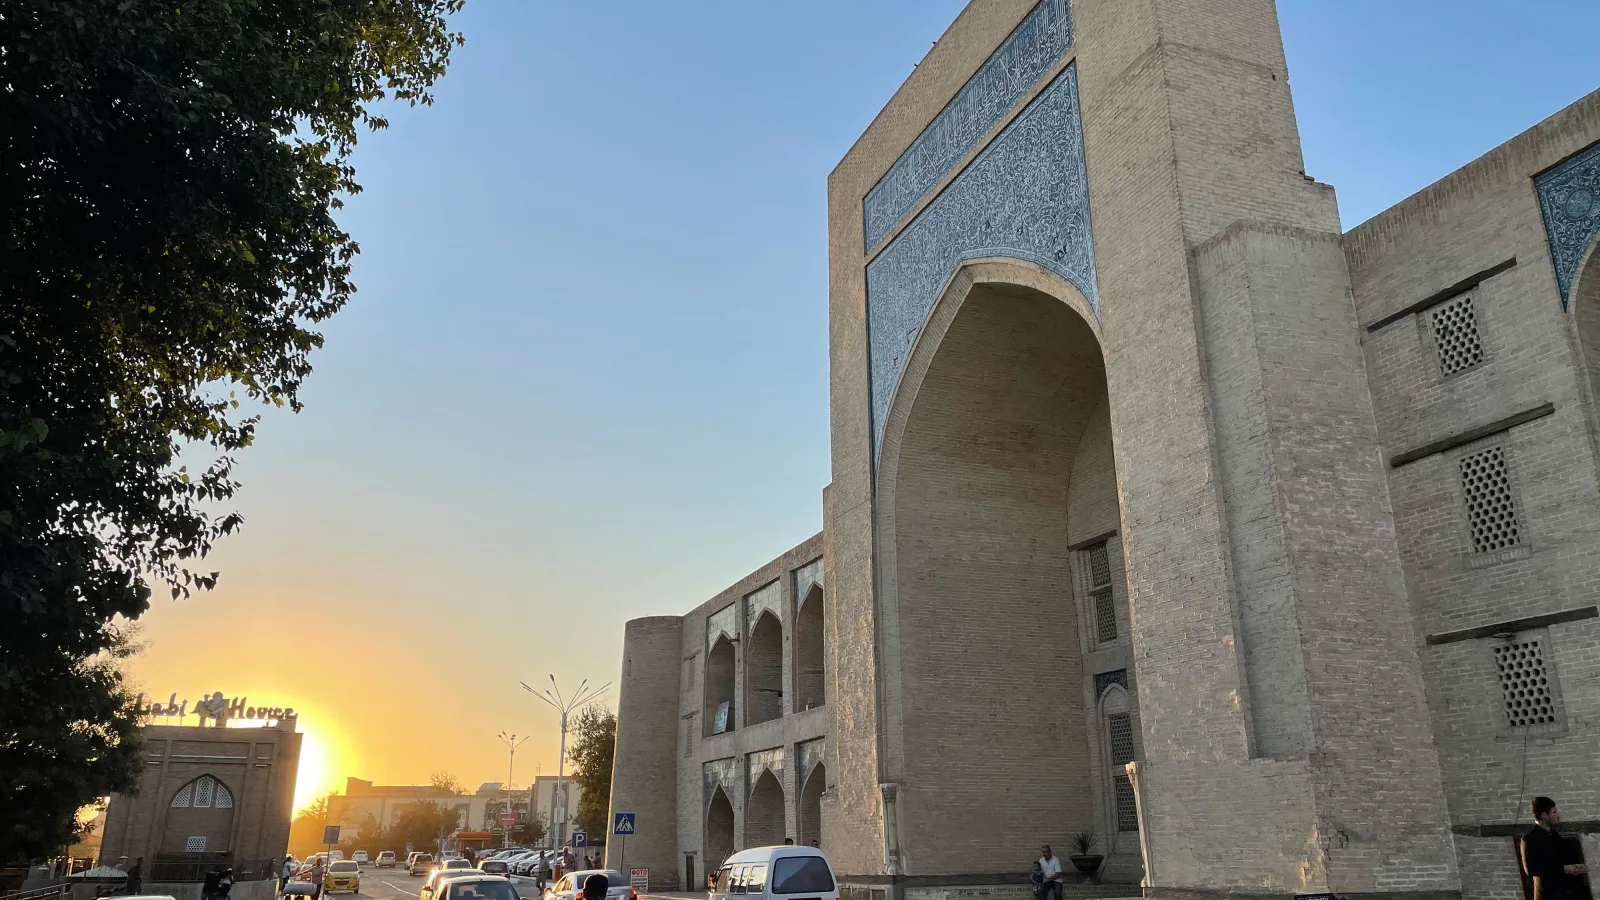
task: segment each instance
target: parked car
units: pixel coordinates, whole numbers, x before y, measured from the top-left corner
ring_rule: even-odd
[[[410,855],[410,860],[408,864],[408,873],[413,876],[423,875],[435,864],[432,854],[424,852],[415,852]]]
[[[435,869],[429,876],[419,893],[419,900],[433,900],[440,884],[454,877],[486,874],[481,870],[469,867],[461,867],[449,868],[441,867]],[[450,860],[446,862],[457,862],[457,860]],[[466,860],[458,860],[464,863]]]
[[[531,877],[537,874],[537,869],[544,861],[546,857],[545,851],[532,851],[515,859],[511,864],[513,874]]]
[[[360,871],[359,864],[353,860],[336,860],[328,868],[323,880],[323,890],[331,892],[345,890],[355,893],[360,893]]]
[[[369,856],[367,851],[363,850],[357,850],[352,853],[352,860],[359,865],[366,865],[369,861]]]
[[[483,875],[481,876],[459,876],[445,879],[441,885],[435,900],[520,900],[515,888],[509,880],[501,876]]]
[[[740,895],[747,900],[752,894],[770,900],[790,895],[803,894],[814,896],[835,891],[836,882],[833,871],[825,855],[817,848],[785,845],[747,849],[735,854],[723,862],[710,893],[710,900],[727,900],[732,895]]]
[[[590,875],[599,874],[604,875],[608,880],[607,900],[637,900],[637,892],[631,889],[627,878],[615,870],[589,869],[565,874],[552,885],[547,886],[542,896],[544,900],[573,900],[582,895],[585,882]]]
[[[375,863],[377,868],[394,868],[397,864],[396,855],[394,851],[390,850],[385,850],[380,852]]]

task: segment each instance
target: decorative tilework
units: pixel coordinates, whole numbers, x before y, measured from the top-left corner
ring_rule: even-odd
[[[752,790],[764,772],[770,770],[781,786],[784,782],[785,761],[783,748],[770,749],[747,754],[747,775],[746,792]]]
[[[734,604],[729,605],[707,617],[707,631],[706,648],[708,653],[714,645],[719,636],[725,636],[731,640],[737,640],[739,636],[736,619],[736,608]]]
[[[777,618],[781,625],[784,621],[781,608],[781,587],[779,581],[774,581],[746,596],[746,624],[752,633],[762,613],[769,611]]]
[[[993,255],[1029,260],[1056,272],[1079,288],[1098,314],[1086,169],[1075,63],[1067,67],[866,269],[874,453],[880,445],[888,409],[911,348],[940,292],[962,260]]]
[[[1600,234],[1600,142],[1537,176],[1535,182],[1564,310],[1569,302],[1570,292],[1585,254]]]
[[[739,795],[734,789],[739,760],[731,757],[705,762],[703,766],[703,804],[708,807],[716,787],[722,787],[731,800]]]
[[[1070,48],[1072,43],[1070,5],[1064,0],[1041,0],[1023,21],[956,94],[866,196],[862,204],[866,247],[870,251],[931,188],[1007,113]]]
[[[795,570],[793,574],[795,586],[796,608],[797,613],[803,607],[806,600],[810,596],[812,585],[822,585],[822,560],[819,558]]]
[[[817,766],[823,763],[825,756],[825,739],[820,738],[797,744],[798,768],[797,788],[803,789],[805,783]]]
[[[1095,696],[1097,700],[1104,695],[1105,691],[1112,685],[1119,685],[1126,690],[1129,686],[1127,669],[1118,669],[1113,671],[1095,674]]]

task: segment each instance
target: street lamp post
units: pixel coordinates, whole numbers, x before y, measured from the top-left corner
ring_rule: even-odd
[[[564,778],[565,750],[569,718],[571,712],[596,699],[609,689],[610,683],[596,689],[588,687],[586,679],[581,682],[575,694],[570,698],[563,697],[552,673],[550,674],[551,687],[539,692],[524,682],[520,683],[522,687],[560,713],[561,736],[555,802],[555,847],[559,849],[565,843],[566,805]]]
[[[507,801],[506,810],[514,813],[514,803],[511,792],[513,784],[515,750],[523,743],[530,739],[531,735],[518,740],[515,734],[508,734],[503,731],[496,736],[509,748],[508,777],[505,787],[505,794]],[[503,826],[503,846],[509,847],[509,827]],[[533,811],[530,804],[530,816]]]

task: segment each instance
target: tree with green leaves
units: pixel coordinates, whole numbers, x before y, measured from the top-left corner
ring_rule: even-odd
[[[236,453],[251,445],[262,405],[300,409],[299,390],[322,339],[316,328],[350,300],[356,242],[334,219],[343,197],[360,191],[351,155],[361,131],[384,127],[383,102],[425,104],[461,38],[447,24],[463,0],[209,0],[193,4],[124,0],[8,0],[0,17],[0,210],[7,228],[0,254],[0,622],[0,866],[47,855],[73,840],[76,809],[110,792],[132,790],[139,770],[134,704],[114,662],[119,620],[137,620],[159,587],[178,598],[216,585],[217,573],[198,568],[215,543],[242,523],[226,506],[238,486],[231,473]]]
[[[568,749],[568,760],[573,766],[572,779],[580,786],[580,799],[576,819],[579,827],[592,835],[603,836],[609,834],[610,794],[615,751],[617,720],[615,712],[592,705],[581,710],[573,721],[573,737]]]

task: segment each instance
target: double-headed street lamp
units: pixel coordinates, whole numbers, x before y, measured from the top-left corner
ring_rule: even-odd
[[[550,674],[551,687],[542,691],[536,690],[525,682],[520,685],[531,694],[545,702],[560,713],[561,742],[554,806],[555,847],[560,848],[565,842],[565,827],[566,819],[564,779],[565,748],[570,713],[601,696],[610,686],[610,682],[598,688],[589,688],[585,679],[570,699],[562,696],[553,674]],[[530,814],[532,805],[530,796]]]

